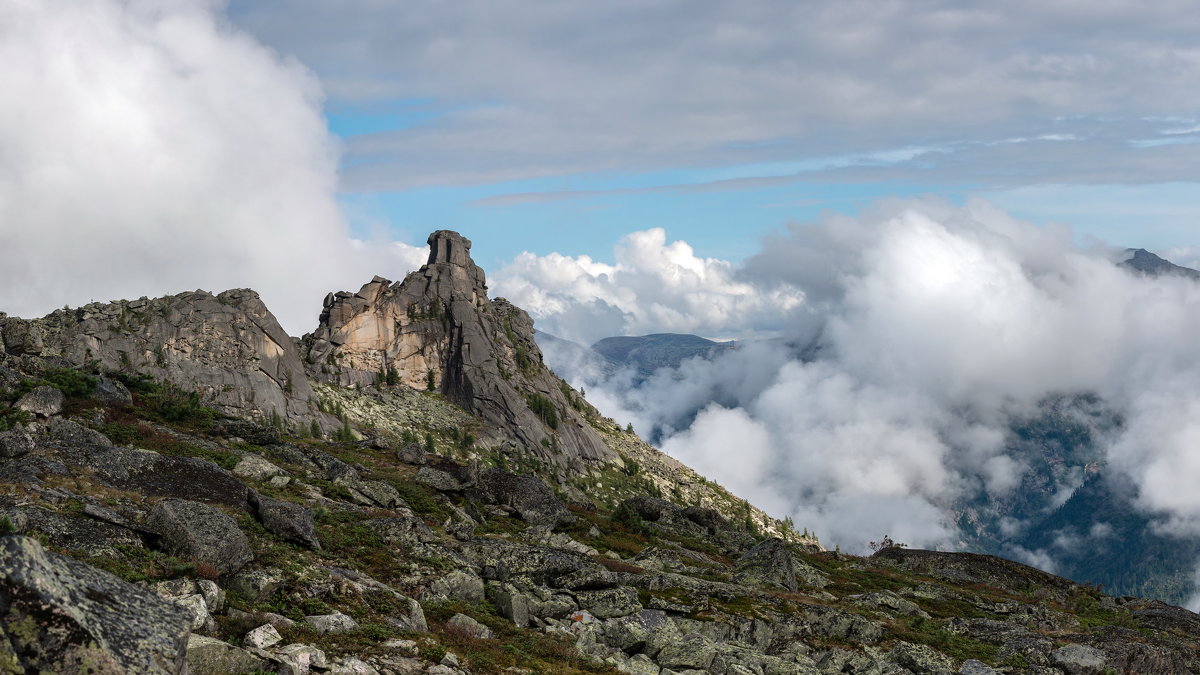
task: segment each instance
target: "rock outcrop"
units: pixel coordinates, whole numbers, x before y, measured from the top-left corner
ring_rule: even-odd
[[[5,351],[11,354],[64,358],[73,363],[108,370],[144,373],[199,393],[204,400],[237,416],[265,418],[275,414],[286,419],[307,421],[312,414],[309,403],[312,393],[294,340],[290,338],[254,291],[239,288],[214,295],[200,290],[162,298],[89,304],[77,309],[60,309],[41,319],[0,318],[0,333]]]
[[[430,254],[427,264],[397,284],[377,276],[355,293],[340,292],[327,296],[318,329],[304,338],[305,355],[314,377],[345,386],[364,386],[389,379],[415,388],[439,391],[481,419],[483,431],[501,446],[505,442],[533,452],[551,464],[573,464],[580,470],[589,462],[610,461],[616,457],[578,412],[560,380],[544,366],[528,314],[502,299],[489,300],[484,272],[470,258],[471,242],[457,233],[442,230],[429,235]]]

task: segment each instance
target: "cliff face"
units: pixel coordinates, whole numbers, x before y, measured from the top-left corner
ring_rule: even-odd
[[[298,348],[253,290],[237,289],[215,295],[200,290],[163,298],[90,304],[80,308],[58,310],[41,319],[0,318],[4,350],[11,354],[63,358],[75,364],[110,370],[145,373],[195,391],[212,404],[236,416],[265,417],[277,414],[282,418],[296,421],[310,417],[312,391],[305,377]]]
[[[590,462],[612,460],[616,455],[603,443],[572,404],[570,390],[544,366],[529,316],[503,299],[489,300],[484,272],[470,258],[471,241],[452,231],[437,231],[429,236],[429,262],[397,284],[376,276],[356,293],[341,292],[327,296],[318,329],[302,341],[312,377],[343,386],[365,386],[386,378],[420,389],[436,390],[480,418],[490,442],[502,449],[518,446],[533,452],[549,463],[581,470]]]

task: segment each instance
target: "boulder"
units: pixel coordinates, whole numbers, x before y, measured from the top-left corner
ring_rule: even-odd
[[[235,466],[232,471],[233,475],[246,480],[265,481],[284,473],[282,469],[259,455],[253,454],[246,454]]]
[[[432,596],[461,601],[470,604],[477,604],[483,601],[485,597],[485,588],[483,579],[476,575],[459,570],[455,570],[436,580],[429,586],[428,591]]]
[[[657,661],[661,667],[677,670],[689,669],[693,670],[706,671],[716,655],[717,649],[715,644],[709,639],[698,633],[691,633],[664,646],[657,656]]]
[[[136,491],[149,496],[170,497],[221,504],[240,510],[247,510],[249,489],[229,472],[209,461],[190,457],[163,455],[149,451],[123,447],[71,446],[59,454],[68,466],[90,470],[98,480],[116,489]]]
[[[390,615],[387,619],[388,623],[403,631],[416,632],[428,632],[428,626],[422,606],[414,599],[399,595],[395,598],[406,607],[398,613]]]
[[[524,628],[529,625],[530,615],[528,597],[509,584],[498,585],[492,592],[493,600],[499,615],[512,621],[518,628]]]
[[[93,399],[110,406],[130,406],[133,402],[132,394],[122,382],[105,376],[98,376],[97,385],[92,395]]]
[[[102,433],[84,426],[74,421],[55,416],[49,422],[47,431],[50,440],[62,443],[85,444],[106,447],[114,446],[112,441]]]
[[[213,427],[212,433],[219,436],[241,439],[247,443],[262,446],[275,444],[281,442],[281,433],[277,427],[260,424],[246,420],[237,419],[222,422]]]
[[[360,627],[353,618],[340,612],[336,612],[332,614],[304,616],[304,620],[317,634],[335,634],[351,632],[356,630]]]
[[[64,402],[64,394],[57,388],[43,385],[35,388],[17,401],[15,407],[41,418],[47,418],[61,413]]]
[[[295,503],[270,498],[251,491],[250,500],[258,519],[268,531],[287,540],[315,550],[322,548],[316,536],[315,526],[311,514],[307,508]]]
[[[191,633],[185,649],[189,675],[236,675],[264,670],[266,663],[263,659],[243,649],[217,639]]]
[[[324,671],[328,665],[324,651],[310,645],[300,644],[290,644],[277,650],[273,653],[279,664],[279,675],[307,675],[315,670]]]
[[[734,581],[738,583],[748,583],[768,587],[779,587],[795,593],[798,589],[792,551],[784,540],[777,538],[771,538],[763,541],[753,547],[739,559],[735,568]]]
[[[928,646],[900,641],[893,647],[888,656],[891,661],[918,675],[953,675],[954,667],[952,660]]]
[[[456,631],[467,637],[479,639],[489,639],[493,637],[492,631],[487,627],[481,623],[466,615],[459,613],[451,617],[447,622],[446,629]]]
[[[17,428],[0,433],[0,459],[13,458],[19,457],[29,453],[34,449],[34,442],[31,436],[23,429]]]
[[[629,615],[642,610],[636,589],[628,587],[617,587],[615,588],[586,591],[576,591],[574,595],[580,607],[586,609],[599,619],[615,618]]]
[[[228,589],[237,593],[251,603],[260,603],[269,600],[285,583],[286,577],[282,571],[272,568],[254,570],[240,573],[228,581]]]
[[[186,667],[186,647],[191,619],[187,611],[143,588],[128,583],[112,575],[43,549],[37,539],[10,536],[0,538],[0,664],[12,672],[182,673]]]
[[[244,636],[243,643],[246,647],[258,649],[267,649],[276,645],[281,642],[283,638],[275,626],[268,623],[260,626],[250,631]]]
[[[422,466],[413,477],[414,481],[439,491],[448,492],[460,491],[463,485],[453,476],[448,472],[428,466]]]
[[[394,545],[400,544],[407,545],[422,541],[431,541],[436,538],[423,521],[408,509],[397,509],[397,516],[393,517],[370,519],[360,523],[377,533],[385,544]]]
[[[553,527],[574,519],[547,484],[535,477],[514,474],[497,469],[490,469],[481,473],[478,490],[487,503],[499,504],[513,508],[522,520],[533,525]]]
[[[164,499],[153,506],[146,523],[159,534],[166,549],[175,554],[188,560],[212,565],[222,574],[229,574],[237,571],[253,560],[253,554],[248,540],[231,517],[208,505],[181,499]]]
[[[1104,653],[1097,648],[1080,644],[1070,643],[1050,653],[1050,659],[1053,664],[1069,675],[1085,675],[1100,674],[1105,672],[1106,660]]]

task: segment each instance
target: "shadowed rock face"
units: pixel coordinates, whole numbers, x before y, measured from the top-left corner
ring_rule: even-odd
[[[341,292],[327,296],[318,329],[303,340],[312,376],[345,386],[371,384],[382,374],[414,388],[437,390],[481,419],[485,429],[496,429],[497,441],[509,441],[526,448],[559,465],[616,457],[569,404],[560,389],[560,381],[543,365],[541,352],[533,338],[533,323],[529,316],[503,299],[489,300],[484,272],[470,258],[471,241],[456,233],[443,230],[429,235],[430,255],[427,264],[397,284],[376,276],[356,293]]]
[[[76,364],[94,364],[106,370],[121,370],[145,373],[199,393],[208,402],[239,416],[268,416],[274,412],[287,419],[308,419],[311,393],[297,347],[253,290],[237,289],[215,295],[200,290],[158,299],[95,303],[74,310],[58,310],[41,319],[0,318],[0,327],[8,353],[63,357]]]

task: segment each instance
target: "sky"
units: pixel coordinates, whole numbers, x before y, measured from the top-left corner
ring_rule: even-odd
[[[357,288],[377,274],[397,280],[424,262],[426,234],[447,227],[468,236],[496,294],[529,310],[541,328],[584,344],[608,335],[678,332],[733,339],[773,338],[717,364],[694,363],[635,392],[613,381],[588,393],[606,412],[660,428],[662,447],[767,507],[852,544],[890,532],[929,546],[954,539],[939,510],[970,487],[1002,493],[1024,469],[1000,453],[1002,421],[1054,392],[1095,389],[1128,417],[1130,434],[1112,440],[1107,457],[1140,488],[1139,503],[1175,532],[1200,533],[1200,504],[1184,486],[1200,483],[1200,466],[1191,458],[1200,385],[1195,284],[1135,277],[1116,266],[1126,247],[1146,247],[1185,265],[1200,265],[1200,14],[1191,1],[1053,0],[995,2],[614,0],[610,2],[218,0],[9,0],[0,9],[0,311],[29,318],[60,307],[199,289],[255,288],[293,336],[313,330],[326,292]],[[815,341],[827,357],[812,365],[777,345]],[[738,442],[749,459],[734,470],[721,458]]]

